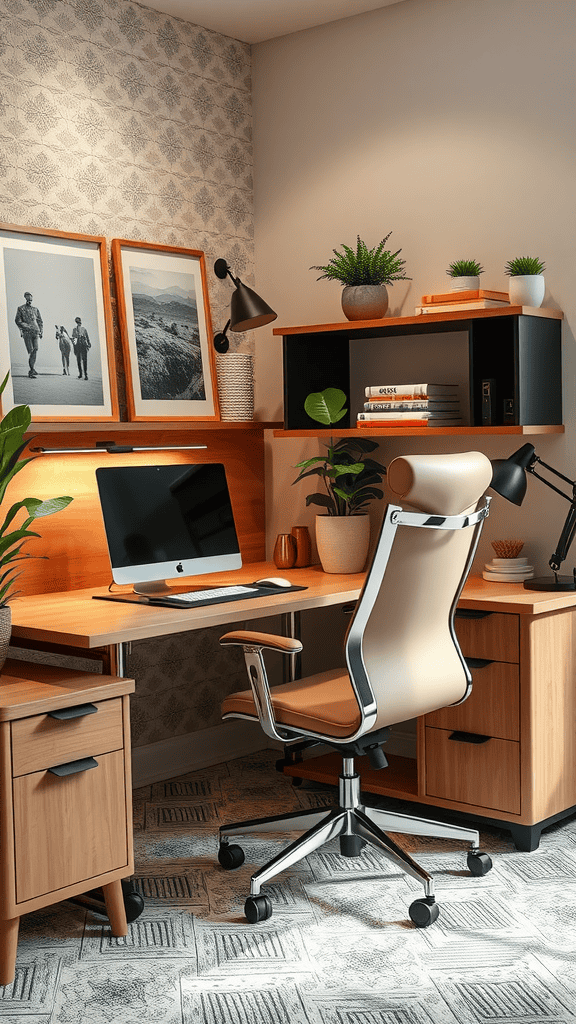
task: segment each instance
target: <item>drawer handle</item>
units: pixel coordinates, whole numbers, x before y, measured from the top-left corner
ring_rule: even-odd
[[[465,661],[470,669],[482,669],[494,663],[494,660],[484,659],[481,658],[465,657]]]
[[[482,619],[493,614],[494,612],[471,609],[457,609],[455,615],[456,618],[467,619]]]
[[[48,716],[58,720],[69,720],[93,714],[98,712],[98,707],[91,703],[87,703],[81,705],[65,708],[48,712]]]
[[[489,736],[467,732],[459,731],[455,731],[449,736],[449,740],[465,743],[478,744],[484,744],[492,738]]]
[[[98,766],[98,762],[92,757],[86,757],[81,759],[69,762],[49,768],[49,772],[59,777],[63,777],[79,773]]]

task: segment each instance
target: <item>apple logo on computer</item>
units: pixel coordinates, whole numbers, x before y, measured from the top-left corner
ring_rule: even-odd
[[[182,563],[178,563],[176,566],[176,570],[178,573],[182,573],[183,571],[183,567]]]

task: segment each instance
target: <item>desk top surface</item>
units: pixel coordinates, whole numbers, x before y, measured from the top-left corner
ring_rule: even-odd
[[[287,593],[280,591],[263,597],[187,609],[93,600],[93,594],[108,595],[106,587],[23,597],[11,602],[13,637],[86,649],[232,623],[355,601],[359,596],[364,577],[364,573],[345,575],[324,573],[319,565],[299,569],[279,570],[271,563],[248,563],[241,570],[202,577],[198,590],[213,585],[251,582],[256,579],[278,575],[309,589]],[[560,593],[526,591],[518,584],[492,583],[470,576],[459,603],[462,608],[530,615],[543,614],[576,607],[576,592]],[[120,591],[129,594],[127,587]]]

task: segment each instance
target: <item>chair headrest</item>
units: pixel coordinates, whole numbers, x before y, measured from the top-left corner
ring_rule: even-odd
[[[410,455],[395,458],[390,464],[387,471],[387,483],[394,495],[421,511],[434,514],[457,515],[475,506],[490,484],[492,477],[492,467],[488,458],[480,451],[450,454]]]

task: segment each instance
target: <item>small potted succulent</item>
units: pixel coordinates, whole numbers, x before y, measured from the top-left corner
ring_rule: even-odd
[[[338,280],[343,286],[342,299],[342,309],[348,320],[366,320],[383,318],[388,308],[388,294],[386,286],[400,280],[411,280],[404,274],[405,260],[399,258],[400,249],[392,253],[384,247],[392,232],[387,235],[375,248],[369,249],[358,234],[355,250],[344,244],[340,247],[344,252],[338,252],[335,248],[333,258],[324,266],[314,266],[309,269],[323,271],[318,279]]]
[[[446,272],[452,280],[451,291],[474,290],[478,290],[480,282],[479,280],[480,276],[484,271],[482,266],[478,261],[471,259],[463,259],[454,261],[450,264]]]
[[[306,459],[295,466],[300,472],[294,483],[312,476],[319,476],[323,484],[323,490],[306,495],[306,506],[317,505],[325,512],[316,516],[316,544],[324,572],[339,573],[361,572],[368,553],[370,537],[370,521],[367,510],[370,501],[384,497],[380,486],[387,469],[369,456],[378,446],[377,442],[363,437],[344,437],[335,442],[331,436],[325,454]],[[326,426],[337,423],[347,411],[344,407],[346,396],[340,389],[329,388],[321,392],[309,394],[304,406],[309,416]]]
[[[539,258],[523,256],[514,258],[508,261],[505,266],[505,273],[510,277],[509,288],[509,297],[511,305],[523,305],[537,308],[541,306],[545,295],[545,281],[543,275],[545,265]]]
[[[15,581],[22,571],[18,563],[29,557],[43,557],[21,552],[23,545],[30,538],[40,536],[29,528],[35,520],[57,512],[64,508],[72,501],[71,497],[64,496],[44,500],[34,497],[22,499],[11,506],[0,525],[0,669],[7,656],[11,633],[11,610],[8,602],[16,596]],[[31,413],[28,406],[14,406],[0,421],[0,504],[4,499],[9,483],[34,457],[20,458],[30,441],[23,437],[31,424]],[[0,386],[0,396],[4,390],[9,377],[8,373]],[[17,526],[17,518],[22,519]]]

